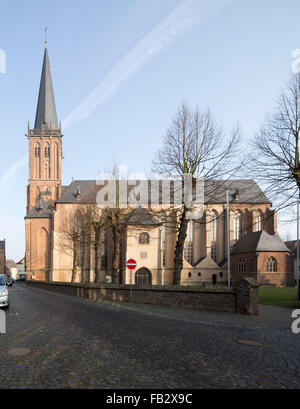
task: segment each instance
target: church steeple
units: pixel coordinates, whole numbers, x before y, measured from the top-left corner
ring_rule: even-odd
[[[36,206],[37,201],[42,199],[53,205],[56,200],[60,197],[61,191],[62,138],[63,136],[58,125],[55,104],[52,81],[47,47],[47,43],[45,43],[44,59],[43,64],[36,117],[34,129],[31,129],[29,124],[27,136],[29,143],[29,175],[27,195],[27,213]]]
[[[46,129],[58,129],[58,124],[56,110],[53,88],[50,66],[47,46],[47,42],[45,42],[45,47],[43,65],[40,86],[38,102],[36,114],[35,125],[34,129],[42,129],[42,127]]]

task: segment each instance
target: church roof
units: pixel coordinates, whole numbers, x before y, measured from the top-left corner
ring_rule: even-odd
[[[264,231],[255,232],[249,233],[242,237],[235,245],[232,250],[232,254],[246,253],[253,252],[288,252],[290,251],[278,235],[271,235]]]
[[[52,210],[50,206],[48,205],[44,199],[39,199],[34,207],[31,209],[30,210],[25,218],[52,218]]]
[[[251,180],[232,180],[226,181],[216,180],[206,181],[204,185],[204,202],[207,204],[212,203],[221,204],[226,203],[226,190],[230,189],[230,203],[266,204],[271,204],[271,203],[255,181],[250,179]],[[96,203],[96,197],[103,185],[97,185],[96,180],[75,180],[68,186],[63,186],[61,198],[56,203]],[[151,193],[151,181],[148,181],[148,193]],[[132,191],[134,187],[128,185],[128,192]],[[78,188],[80,191],[80,199],[77,194]],[[162,188],[160,184],[160,193]]]
[[[41,79],[40,85],[38,102],[36,114],[35,125],[35,129],[41,129],[43,125],[43,127],[47,129],[58,129],[58,124],[56,110],[53,88],[50,66],[47,45],[45,47]]]
[[[129,214],[126,220],[126,224],[131,225],[147,225],[149,226],[158,225],[162,223],[154,217],[147,209],[142,207],[138,207],[138,208],[133,209]]]

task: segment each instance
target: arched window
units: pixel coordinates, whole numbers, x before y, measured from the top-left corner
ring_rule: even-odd
[[[166,264],[166,227],[164,224],[162,227],[162,261],[164,267]]]
[[[45,157],[49,158],[50,156],[50,148],[49,144],[46,144],[45,149]]]
[[[270,257],[267,261],[267,263],[266,268],[267,272],[277,272],[277,262],[275,258],[274,257]]]
[[[40,157],[40,146],[38,143],[35,147],[35,157]]]
[[[216,250],[217,232],[217,214],[215,211],[211,211],[210,214],[211,232],[211,257],[215,262],[216,260]]]
[[[234,240],[238,240],[241,238],[242,234],[242,215],[240,212],[236,212],[234,216]]]
[[[142,232],[141,234],[140,232],[139,239],[139,244],[150,244],[150,237],[148,233],[146,232]]]
[[[184,256],[185,260],[189,262],[191,265],[193,262],[193,222],[192,220],[188,222],[187,233],[184,250]]]
[[[101,268],[105,268],[107,267],[107,263],[106,246],[106,235],[105,231],[102,231],[101,234]]]
[[[262,213],[259,211],[257,211],[256,214],[256,220],[255,227],[255,231],[262,231]]]
[[[238,273],[245,273],[246,271],[246,264],[244,259],[240,259],[238,265]]]

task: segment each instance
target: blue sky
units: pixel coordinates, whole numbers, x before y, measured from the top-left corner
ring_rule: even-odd
[[[252,137],[266,113],[272,109],[274,102],[291,70],[292,50],[300,48],[299,0],[98,0],[25,0],[11,0],[2,3],[0,19],[0,49],[5,50],[7,63],[6,74],[0,74],[0,239],[7,238],[7,257],[18,259],[24,256],[24,223],[27,177],[28,171],[23,159],[27,152],[27,140],[25,136],[28,119],[33,126],[37,101],[44,45],[44,28],[48,25],[48,45],[56,102],[58,119],[65,122],[63,146],[65,158],[63,162],[63,184],[69,184],[72,179],[95,179],[99,171],[110,168],[113,159],[128,166],[131,172],[149,172],[153,155],[160,145],[164,132],[179,104],[184,100],[192,106],[198,104],[200,108],[209,107],[217,119],[229,129],[235,121],[240,123],[245,142]],[[288,229],[295,237],[295,226],[280,224],[280,234],[285,235]]]

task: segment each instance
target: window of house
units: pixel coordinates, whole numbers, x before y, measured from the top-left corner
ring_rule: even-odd
[[[140,258],[143,259],[147,259],[148,253],[146,252],[141,252],[140,254]]]
[[[267,264],[266,268],[267,272],[277,272],[277,262],[275,258],[273,257],[272,257],[267,260]]]
[[[139,244],[149,244],[150,242],[150,237],[148,233],[146,232],[142,232],[141,234],[140,232],[139,239]]]
[[[246,264],[244,259],[241,259],[238,264],[238,272],[240,273],[244,273],[246,270]]]
[[[188,274],[189,279],[190,278],[192,277],[192,273],[190,271]]]
[[[220,272],[220,278],[223,278],[223,272]]]
[[[37,145],[35,147],[35,157],[40,157],[40,147],[41,146]]]
[[[198,277],[201,277],[201,272],[198,272]]]

